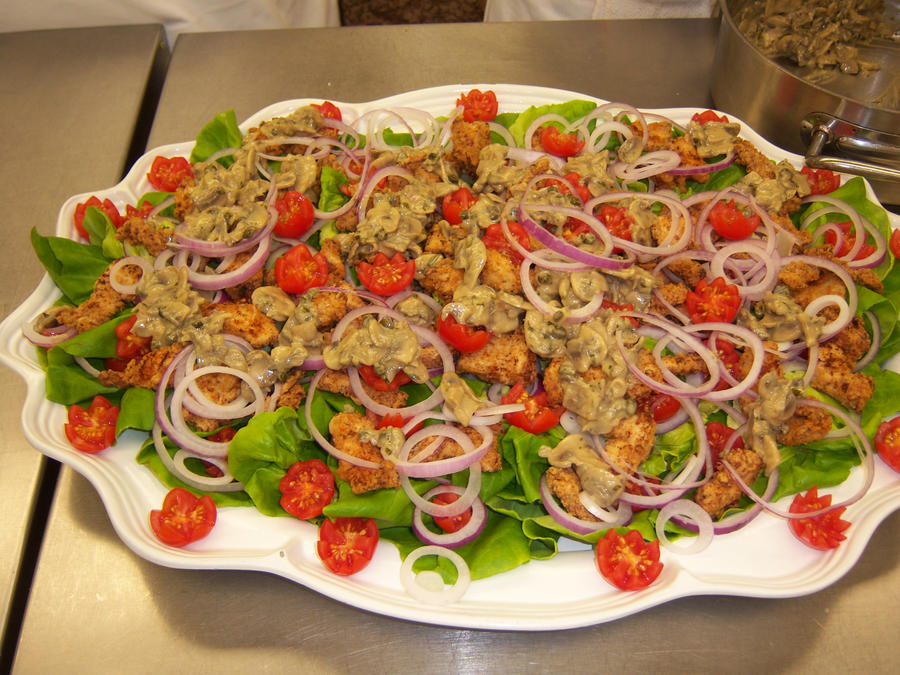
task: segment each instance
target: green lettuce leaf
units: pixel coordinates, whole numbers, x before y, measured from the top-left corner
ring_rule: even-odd
[[[100,246],[81,243],[66,238],[53,236],[45,237],[37,233],[36,229],[31,230],[31,242],[38,258],[67,301],[72,304],[79,304],[89,298],[93,289],[93,285],[109,264],[109,260],[103,253]]]
[[[228,110],[218,114],[209,122],[205,125],[196,138],[196,143],[190,157],[190,163],[202,162],[219,150],[240,146],[243,136],[238,126],[235,115],[234,110]],[[224,166],[231,166],[233,160],[229,155],[216,160]]]
[[[570,122],[581,118],[596,107],[595,103],[588,101],[575,99],[567,102],[537,106],[532,106],[516,115],[507,113],[496,116],[496,121],[509,129],[519,147],[524,146],[524,135],[534,120],[545,114],[556,114],[560,115]]]
[[[343,172],[332,168],[326,165],[322,167],[321,174],[321,191],[318,204],[318,209],[327,212],[333,211],[344,205],[349,198],[344,193],[339,190],[341,186],[349,183],[349,180]]]

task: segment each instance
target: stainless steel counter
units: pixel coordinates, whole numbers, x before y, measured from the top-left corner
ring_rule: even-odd
[[[0,125],[4,130],[4,160],[0,169],[0,203],[5,205],[0,216],[0,250],[6,252],[0,270],[0,317],[6,317],[39,283],[43,270],[32,252],[29,237],[31,227],[46,235],[55,231],[57,210],[69,195],[113,184],[119,180],[125,165],[152,70],[156,63],[163,32],[155,25],[122,28],[84,29],[0,34]],[[0,515],[0,627],[5,629],[11,613],[21,612],[22,606],[14,606],[19,575],[28,586],[32,561],[28,559],[28,527],[36,525],[38,543],[46,512],[32,522],[44,473],[55,476],[56,469],[25,441],[19,418],[25,391],[23,380],[2,367],[4,405],[0,411],[0,488],[4,503]]]
[[[670,672],[866,672],[887,670],[900,655],[894,629],[900,616],[900,514],[882,524],[862,558],[846,577],[815,595],[785,600],[720,597],[684,598],[616,622],[576,630],[541,633],[485,632],[420,625],[373,615],[336,602],[280,578],[259,573],[165,569],[138,558],[119,541],[92,486],[65,468],[53,503],[15,663],[15,672],[158,672],[166,670],[232,672],[299,671],[305,673],[395,672],[405,673],[661,671]],[[453,83],[502,82],[553,86],[644,106],[709,105],[708,79],[717,28],[714,20],[403,26],[183,35],[178,39],[149,139],[149,147],[189,139],[214,114],[233,107],[239,120],[275,101],[299,96],[358,102],[417,88]]]

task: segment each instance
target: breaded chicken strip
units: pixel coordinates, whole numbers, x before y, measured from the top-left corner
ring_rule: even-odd
[[[157,389],[160,383],[161,377],[171,361],[182,349],[182,345],[174,344],[153,350],[141,356],[132,359],[128,361],[123,371],[104,370],[98,375],[98,379],[103,385],[121,387],[137,387],[151,389]]]
[[[442,305],[452,301],[454,292],[463,282],[464,275],[463,270],[454,266],[451,258],[443,258],[433,266],[424,271],[419,281],[425,291],[436,296]]]
[[[550,466],[544,474],[549,491],[559,500],[565,511],[574,517],[591,522],[599,522],[599,519],[589,512],[581,502],[579,496],[582,491],[582,485],[575,470],[570,467],[566,468]]]
[[[469,373],[485,381],[513,385],[519,382],[526,384],[533,381],[537,373],[537,358],[527,345],[523,332],[519,331],[512,333],[492,336],[489,342],[480,350],[459,356],[456,369],[461,373]]]
[[[618,469],[633,473],[647,458],[651,452],[655,441],[656,423],[650,411],[639,411],[634,414],[625,418],[615,426],[607,436],[605,447],[606,453],[615,464]]]
[[[273,320],[268,317],[256,306],[250,303],[238,302],[225,302],[221,303],[207,303],[201,307],[201,315],[208,316],[216,312],[220,312],[224,314],[223,332],[229,333],[245,339],[255,348],[259,348],[277,343],[279,331]]]
[[[495,472],[501,470],[501,457],[497,448],[497,439],[502,430],[502,426],[498,424],[491,427],[494,437],[489,448],[480,461],[482,470],[486,472]],[[458,456],[464,453],[462,446],[453,439],[446,438],[430,455],[422,459],[423,462],[431,462]],[[452,425],[458,427],[469,437],[476,448],[480,446],[483,441],[481,433],[475,428],[457,425]],[[414,457],[436,439],[433,435],[423,439],[416,444],[409,456]]]
[[[519,265],[511,259],[509,255],[503,252],[490,248],[486,250],[487,254],[485,264],[480,277],[482,283],[498,291],[504,291],[515,294],[522,294],[522,287],[519,272]]]
[[[837,344],[827,342],[820,345],[819,350],[819,360],[811,383],[813,387],[834,398],[843,405],[857,412],[861,412],[874,392],[874,382],[872,377],[861,372],[853,372],[852,368],[854,364]]]
[[[711,479],[697,489],[693,500],[700,506],[714,519],[721,517],[725,510],[738,502],[742,494],[741,488],[724,467],[720,466],[715,469]],[[733,447],[725,457],[741,478],[747,484],[752,484],[756,479],[763,466],[763,461],[757,453],[750,449],[739,447]]]
[[[381,468],[377,469],[356,466],[340,459],[337,474],[339,478],[349,483],[355,495],[383,488],[395,488],[400,486],[399,476],[392,463],[384,459],[376,446],[370,443],[361,441],[358,434],[363,430],[375,431],[375,424],[365,416],[355,412],[337,414],[328,422],[333,445],[344,453],[372,462],[381,464]]]
[[[483,148],[491,143],[491,131],[486,121],[465,122],[461,117],[457,117],[451,125],[451,132],[452,148],[446,159],[458,167],[460,171],[474,175],[478,165],[480,153]]]
[[[135,300],[134,295],[126,296],[113,289],[110,283],[110,267],[107,267],[94,284],[92,292],[89,298],[76,307],[67,307],[60,310],[55,316],[56,320],[60,323],[71,327],[80,333],[90,330],[108,321],[125,308],[128,303]],[[141,275],[140,268],[134,265],[124,265],[117,273],[117,280],[124,284],[132,284],[139,280]]]

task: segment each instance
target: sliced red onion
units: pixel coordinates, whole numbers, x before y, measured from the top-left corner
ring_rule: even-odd
[[[549,113],[536,117],[526,130],[523,137],[523,147],[530,150],[533,146],[533,138],[535,133],[543,126],[550,123],[558,123],[566,131],[569,127],[569,121],[561,115],[553,113]]]
[[[841,296],[830,294],[826,294],[815,298],[808,304],[804,311],[811,317],[816,316],[823,308],[830,306],[836,306],[838,309],[838,316],[833,320],[823,326],[819,341],[825,341],[833,337],[849,324],[853,317],[849,312],[849,307],[845,299]]]
[[[712,541],[714,534],[714,526],[709,514],[695,502],[685,499],[680,499],[664,506],[658,513],[655,526],[655,530],[661,545],[677,553],[687,555],[699,553],[706,549]],[[665,530],[665,525],[670,519],[679,523],[686,520],[694,522],[698,536],[690,538],[688,545],[676,543],[669,539]],[[683,537],[680,542],[686,541]]]
[[[728,152],[724,158],[715,162],[694,166],[679,166],[667,172],[673,175],[699,175],[711,173],[729,167],[735,160],[736,156],[733,150]]]
[[[100,371],[92,366],[84,357],[78,356],[74,356],[74,361],[86,372],[90,375],[95,378],[100,374]]]
[[[857,421],[838,407],[815,399],[803,399],[800,403],[807,406],[821,408],[840,419],[851,432],[855,447],[860,457],[863,470],[863,479],[860,488],[848,498],[834,503],[828,507],[814,511],[803,513],[793,513],[776,508],[768,499],[755,494],[732,466],[724,458],[721,463],[746,495],[771,514],[790,520],[810,518],[825,514],[840,508],[849,506],[860,500],[870,487],[874,479],[874,454],[869,440]]]
[[[491,131],[502,137],[507,146],[513,149],[516,145],[514,137],[508,129],[502,125],[494,121],[489,121],[488,125]]]
[[[264,237],[260,240],[255,252],[238,268],[229,272],[221,274],[208,274],[189,270],[188,279],[194,287],[200,290],[216,290],[233,287],[244,282],[261,269],[266,260],[269,251],[270,241],[269,237]]]
[[[44,331],[38,331],[34,325],[40,315],[30,323],[22,325],[21,329],[24,337],[32,344],[38,347],[49,348],[61,343],[76,335],[76,330],[72,327],[60,324],[47,329]]]
[[[234,492],[243,490],[243,484],[234,480],[228,469],[227,463],[216,461],[210,458],[194,455],[182,449],[176,452],[177,461],[171,456],[166,448],[159,423],[154,423],[151,433],[155,448],[160,459],[167,470],[179,480],[192,488],[207,492]],[[216,465],[224,474],[218,477],[198,475],[186,468],[185,459],[191,456]]]
[[[420,497],[411,484],[409,478],[401,473],[400,478],[401,487],[414,506],[416,508],[430,515],[440,517],[452,517],[460,514],[472,506],[479,497],[482,481],[482,473],[480,464],[476,462],[469,467],[468,483],[456,501],[444,505],[432,503],[428,498]]]
[[[586,535],[602,530],[608,529],[609,525],[602,521],[589,521],[572,516],[558,503],[549,488],[545,474],[539,481],[539,490],[543,505],[548,514],[563,527],[577,534]]]
[[[615,176],[623,181],[634,182],[660,174],[666,173],[680,165],[682,159],[676,152],[669,150],[659,150],[645,153],[632,163],[617,162],[612,165],[612,171]]]
[[[811,211],[802,222],[801,227],[805,228],[812,222],[820,217],[836,213],[841,213],[849,217],[853,226],[854,242],[845,255],[837,259],[854,268],[874,267],[881,263],[886,255],[887,243],[881,231],[864,218],[848,203],[829,195],[811,195],[803,198],[802,203],[825,203],[825,207]],[[869,235],[873,238],[875,250],[870,255],[858,260],[855,259]],[[814,238],[819,236],[821,227],[812,234]]]
[[[605,508],[600,506],[587,492],[583,491],[579,493],[579,500],[584,508],[595,517],[610,526],[619,526],[624,525],[630,522],[633,514],[631,506],[624,502],[620,501],[615,504]]]
[[[426,545],[416,549],[407,555],[400,568],[400,580],[406,592],[418,602],[437,605],[447,605],[458,601],[465,593],[471,583],[471,573],[463,558],[453,551],[443,547]],[[439,573],[429,570],[414,574],[412,569],[415,562],[420,558],[428,555],[435,555],[448,559],[457,569],[457,579],[454,585],[445,588],[443,580]]]
[[[442,546],[453,549],[458,548],[476,539],[483,530],[487,520],[487,512],[483,502],[477,497],[470,507],[472,511],[469,521],[461,528],[455,532],[439,534],[433,532],[426,527],[422,518],[423,511],[418,508],[413,509],[412,528],[417,537],[426,544]],[[463,488],[453,485],[439,485],[425,493],[422,498],[429,501],[439,494],[450,493],[460,497],[466,492]]]
[[[857,372],[861,370],[874,360],[881,346],[882,338],[882,330],[880,322],[875,314],[870,309],[862,313],[862,316],[868,319],[872,331],[871,344],[867,351],[854,366],[853,371]]]
[[[340,450],[335,446],[318,430],[313,421],[311,415],[311,405],[314,393],[318,386],[319,381],[327,370],[321,370],[314,375],[309,385],[304,404],[304,413],[307,426],[311,434],[318,444],[327,452],[336,458],[344,461],[358,467],[372,469],[378,469],[382,468],[382,464],[359,458],[344,452]]]
[[[475,447],[473,442],[460,428],[448,425],[438,424],[428,426],[410,435],[402,447],[397,458],[391,458],[396,470],[403,476],[419,478],[429,478],[456,473],[465,469],[474,467],[490,449],[494,439],[493,431],[487,426],[474,427],[482,436],[481,444]],[[433,452],[428,449],[407,460],[411,451],[419,441],[434,436],[443,436],[451,439],[461,446],[464,451],[462,455],[434,461],[421,461]]]
[[[149,276],[153,270],[152,265],[147,259],[140,256],[129,256],[118,259],[111,265],[109,276],[110,287],[117,292],[123,295],[133,295],[144,276]],[[127,265],[134,265],[140,268],[141,274],[137,281],[131,284],[123,284],[117,280],[117,272]]]

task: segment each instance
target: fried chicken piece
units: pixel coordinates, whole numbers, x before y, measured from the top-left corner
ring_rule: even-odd
[[[326,259],[328,266],[328,285],[335,285],[345,280],[345,264],[340,244],[335,238],[331,237],[320,241],[320,251]]]
[[[425,291],[436,296],[443,305],[452,300],[454,292],[462,283],[464,275],[463,270],[454,267],[452,259],[445,258],[426,270],[418,281]]]
[[[293,369],[284,380],[282,389],[277,401],[278,407],[287,407],[298,410],[305,398],[305,388],[301,381],[304,372],[298,369]]]
[[[605,445],[606,453],[616,466],[621,470],[633,473],[642,462],[646,460],[652,450],[655,441],[656,423],[650,411],[639,411],[623,419],[608,434]]]
[[[763,178],[775,178],[776,176],[774,163],[747,140],[738,138],[734,142],[735,163],[744,166],[748,172],[755,172]]]
[[[687,295],[690,290],[686,285],[679,283],[664,283],[658,287],[659,294],[668,302],[675,307],[679,307],[685,303]]]
[[[355,291],[351,285],[342,279],[330,285],[339,288],[346,288],[349,292],[345,293],[330,291],[316,291],[312,296],[312,303],[316,319],[316,326],[321,331],[332,328],[352,309],[363,306],[365,302]]]
[[[481,149],[491,144],[491,131],[486,121],[465,122],[461,117],[457,117],[451,125],[452,150],[447,154],[447,159],[462,171],[474,175],[478,165]]]
[[[850,360],[847,355],[838,345],[828,341],[819,346],[819,361],[811,382],[812,386],[831,396],[843,405],[857,412],[861,412],[874,392],[874,382],[872,377],[860,372],[853,372],[852,368],[855,362]]]
[[[210,373],[197,378],[196,382],[199,389],[211,402],[221,405],[229,404],[241,394],[241,379],[233,375],[225,373]],[[200,432],[212,432],[231,420],[213,419],[198,416],[188,411],[184,411],[185,420]]]
[[[352,399],[355,403],[362,404],[352,392],[349,377],[345,371],[326,370],[318,384],[318,388],[327,391],[344,395]],[[361,380],[364,391],[377,402],[388,407],[399,408],[405,406],[408,396],[403,390],[385,391],[379,391],[372,388],[363,380]]]
[[[687,288],[694,288],[702,279],[706,278],[706,274],[702,266],[698,261],[686,258],[683,258],[672,262],[665,268],[682,279],[683,284],[677,284],[683,288],[686,295]],[[679,302],[684,302],[682,298]]]
[[[822,268],[802,262],[792,261],[780,269],[778,278],[779,282],[787,286],[791,291],[795,291],[803,289],[818,280],[821,275]]]
[[[329,431],[334,445],[341,451],[358,458],[380,464],[381,468],[375,469],[356,466],[343,460],[339,460],[337,474],[339,478],[349,483],[354,494],[360,494],[383,488],[396,488],[400,486],[399,476],[392,463],[384,459],[376,446],[360,440],[359,433],[363,430],[375,431],[375,424],[366,417],[356,412],[348,412],[335,414],[329,422]]]
[[[261,268],[243,282],[235,286],[224,289],[229,298],[235,301],[249,299],[254,291],[263,284],[264,276],[263,268]],[[247,261],[253,254],[254,250],[237,253],[234,260],[226,269],[225,272],[233,271],[237,269]]]
[[[225,315],[223,326],[223,331],[240,337],[246,340],[255,348],[259,348],[277,343],[279,331],[274,321],[265,315],[259,308],[252,304],[244,302],[225,302],[221,303],[209,303],[201,306],[201,315],[208,316],[218,311]]]
[[[521,280],[519,274],[519,265],[512,260],[508,254],[494,249],[487,249],[486,261],[480,277],[482,283],[498,291],[504,291],[515,294],[522,294]]]
[[[840,348],[846,357],[847,361],[855,366],[861,357],[866,354],[871,346],[871,338],[865,328],[865,322],[863,318],[859,316],[855,316],[838,334],[829,341]]]
[[[742,494],[742,489],[723,466],[718,466],[714,471],[712,478],[697,489],[693,500],[704,509],[714,519],[719,518],[727,508],[737,504]],[[742,447],[732,447],[725,457],[729,463],[746,484],[753,484],[763,467],[763,460],[757,453],[750,449]]]
[[[457,370],[461,373],[469,373],[485,381],[513,385],[519,382],[527,384],[533,381],[537,372],[537,358],[527,345],[522,330],[512,333],[493,336],[481,350],[459,356]]]
[[[566,512],[576,518],[591,522],[599,522],[599,519],[589,512],[581,502],[579,496],[582,490],[582,486],[577,474],[573,468],[565,468],[550,466],[544,474],[549,490],[560,502]]]
[[[781,445],[801,445],[822,439],[832,429],[832,417],[825,409],[802,404],[797,405],[794,415],[787,422],[787,429],[777,434],[776,439]]]
[[[497,439],[502,430],[502,425],[497,424],[490,427],[494,434],[490,447],[480,461],[481,469],[486,472],[495,472],[500,470],[502,462],[497,446]],[[453,439],[445,438],[432,453],[420,461],[429,462],[460,456],[464,453],[462,446]],[[480,446],[483,441],[483,437],[477,429],[465,426],[453,425],[459,427],[472,441],[476,448]],[[416,444],[410,453],[412,458],[434,441],[436,437],[432,436],[423,439]]]
[[[100,276],[94,284],[90,297],[82,303],[76,307],[67,307],[60,310],[55,316],[56,320],[61,324],[72,327],[79,333],[90,330],[108,321],[125,308],[127,304],[135,299],[133,295],[124,295],[113,289],[110,283],[110,265]],[[141,270],[135,265],[124,265],[117,272],[117,280],[124,284],[133,284],[141,278]]]
[[[123,371],[105,370],[100,372],[98,379],[102,384],[121,388],[128,387],[137,387],[149,389],[157,389],[164,371],[182,348],[181,344],[175,344],[156,349],[128,361]]]
[[[127,219],[116,231],[115,236],[120,241],[136,245],[143,245],[150,254],[157,256],[167,248],[172,231],[168,229],[155,227],[139,216],[133,216]]]

